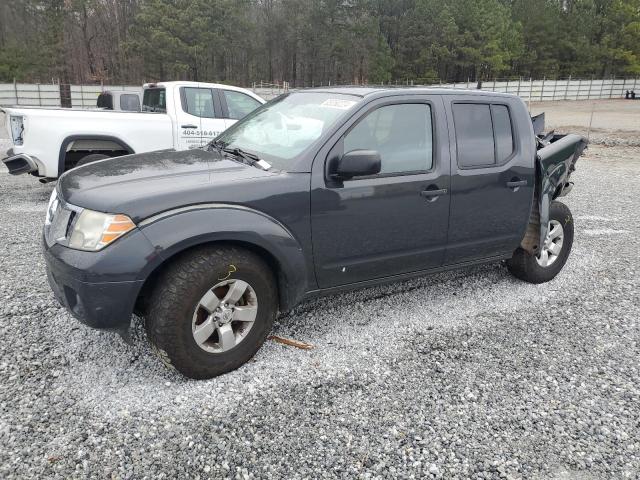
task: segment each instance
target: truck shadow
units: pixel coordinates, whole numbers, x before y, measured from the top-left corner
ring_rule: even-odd
[[[424,308],[419,304],[419,315],[424,318],[424,331],[429,330],[437,315],[431,306],[445,307],[449,304],[474,303],[478,294],[483,295],[492,289],[498,289],[508,295],[512,290],[510,283],[521,283],[511,277],[501,263],[495,263],[421,277],[382,286],[372,287],[306,301],[291,311],[277,316],[272,333],[306,341],[310,339],[317,344],[332,345],[331,335],[339,328],[365,328],[370,324],[387,321],[384,317],[392,304],[395,320],[417,314],[412,299],[427,299],[428,305]],[[100,382],[110,384],[169,381],[177,385],[192,382],[161,363],[147,340],[143,319],[134,315],[129,338],[123,338],[116,334],[77,327],[81,329],[79,341],[86,344],[86,348],[80,348],[75,360],[70,362],[78,368],[93,370],[92,377],[100,378]],[[254,361],[272,363],[271,355],[279,351],[263,347]],[[238,370],[227,374],[220,378],[242,374],[245,365]],[[407,331],[419,330],[415,327],[407,326]],[[123,371],[127,371],[125,378],[118,378]]]
[[[305,326],[311,326],[316,331],[335,327],[334,322],[326,319],[334,318],[339,320],[355,308],[362,311],[391,303],[397,305],[395,311],[400,317],[403,312],[403,305],[407,306],[413,300],[423,298],[432,303],[442,303],[465,296],[473,297],[473,292],[495,287],[498,282],[502,283],[517,282],[499,262],[490,264],[467,267],[463,269],[422,276],[398,282],[350,291],[335,295],[319,297],[304,302],[291,311],[280,314],[276,321],[277,330],[303,333]],[[309,317],[312,317],[313,324],[309,325]],[[373,310],[372,316],[378,312]]]

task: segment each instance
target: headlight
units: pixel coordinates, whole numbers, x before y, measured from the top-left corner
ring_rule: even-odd
[[[54,188],[50,197],[46,213],[45,225],[51,225],[55,213],[58,206],[57,190]]]
[[[14,145],[23,145],[24,123],[22,116],[10,116],[10,125],[12,136],[12,140]]]
[[[128,216],[120,214],[107,214],[85,209],[79,214],[79,218],[75,222],[70,238],[68,246],[71,248],[90,251],[98,251],[110,244],[128,232],[136,227],[136,226]]]

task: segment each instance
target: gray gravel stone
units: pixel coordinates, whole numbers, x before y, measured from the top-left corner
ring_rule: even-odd
[[[51,185],[40,185],[31,177],[12,177],[0,170],[0,460],[0,478],[289,478],[530,478],[585,479],[638,478],[640,467],[640,359],[638,319],[640,315],[640,148],[592,146],[575,173],[576,186],[566,201],[575,214],[576,236],[573,252],[564,270],[552,283],[535,286],[514,280],[502,265],[488,265],[309,302],[276,320],[275,334],[311,342],[316,349],[305,351],[268,342],[252,362],[232,373],[209,381],[191,382],[165,369],[148,348],[139,320],[130,346],[118,336],[82,327],[55,303],[46,282],[40,248],[40,232]]]

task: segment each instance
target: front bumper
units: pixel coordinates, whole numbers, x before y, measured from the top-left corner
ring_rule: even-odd
[[[77,319],[90,327],[104,329],[120,329],[128,327],[140,291],[146,277],[146,267],[154,255],[153,248],[140,231],[135,231],[100,252],[87,252],[75,250],[56,244],[48,247],[44,241],[44,253],[48,281],[57,300]]]
[[[49,284],[58,302],[63,306],[77,319],[88,326],[101,329],[120,329],[129,325],[137,296],[143,282],[85,283],[53,271],[53,269],[47,268],[47,275]]]

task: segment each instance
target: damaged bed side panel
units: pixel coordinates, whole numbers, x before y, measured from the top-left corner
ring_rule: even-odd
[[[547,144],[538,150],[536,161],[536,190],[535,194],[538,201],[534,202],[526,234],[521,247],[531,253],[536,253],[540,245],[542,245],[546,236],[549,219],[549,209],[552,201],[556,198],[568,194],[573,185],[570,181],[571,174],[575,169],[576,161],[582,154],[587,145],[587,141],[584,137],[574,134],[561,136],[557,135]]]

